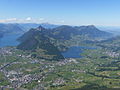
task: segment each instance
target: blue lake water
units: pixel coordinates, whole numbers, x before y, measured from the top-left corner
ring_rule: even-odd
[[[0,38],[0,49],[1,47],[12,46],[17,46],[19,43],[16,39],[22,35],[20,34],[6,34],[6,36],[5,34],[3,38]]]
[[[62,55],[66,58],[82,58],[82,56],[80,54],[86,49],[97,49],[93,47],[81,46],[72,46],[74,47],[70,47],[67,51],[62,53]]]

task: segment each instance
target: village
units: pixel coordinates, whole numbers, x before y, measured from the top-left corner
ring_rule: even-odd
[[[21,60],[26,58],[26,59],[30,60],[26,62],[27,61],[22,62],[18,59],[19,60],[13,60],[12,62],[8,62],[4,60],[7,59],[6,56],[10,56],[14,55],[14,50],[13,52],[11,48],[3,48],[1,49],[0,50],[1,55],[0,57],[4,56],[2,57],[4,57],[3,62],[3,63],[0,67],[0,72],[4,73],[4,75],[6,79],[11,84],[3,87],[3,86],[0,87],[5,88],[19,88],[23,85],[37,80],[38,83],[41,84],[41,87],[44,87],[44,84],[42,83],[45,77],[46,78],[48,74],[49,76],[49,73],[56,72],[55,69],[57,67],[61,67],[67,65],[65,64],[70,64],[74,63],[76,64],[80,62],[78,62],[74,59],[72,58],[66,59],[56,62],[52,61],[54,62],[48,62],[47,60],[47,62],[43,59],[39,60],[31,58],[30,55],[26,56],[21,54],[16,54],[16,58],[17,57],[21,58]],[[8,70],[5,68],[13,67],[11,66],[23,64],[27,65],[28,63],[33,64],[39,64],[37,71],[38,73],[33,74],[27,73],[29,74],[25,74],[22,72],[22,68],[24,67],[21,67],[17,69],[17,68],[14,70],[10,69],[12,70]],[[63,78],[58,78],[54,81],[50,81],[54,84],[52,85],[55,86],[64,85],[65,81]],[[26,68],[25,70],[28,72],[32,72],[32,69]],[[72,72],[73,72],[78,70],[72,70]],[[84,71],[79,71],[82,72],[86,72]]]

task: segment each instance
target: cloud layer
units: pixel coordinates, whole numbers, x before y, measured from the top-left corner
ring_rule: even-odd
[[[58,18],[60,19],[57,18],[56,20],[53,20],[49,18],[47,19],[39,17],[41,18],[36,18],[28,17],[26,18],[21,18],[23,19],[19,18],[20,19],[16,18],[12,18],[4,19],[0,20],[0,23],[46,23],[59,24],[66,24],[66,22],[62,19]]]
[[[22,23],[33,22],[37,22],[35,23],[40,22],[44,22],[46,20],[43,18],[34,19],[31,17],[26,17],[28,18],[20,19],[14,18],[2,19],[1,18],[0,23]]]

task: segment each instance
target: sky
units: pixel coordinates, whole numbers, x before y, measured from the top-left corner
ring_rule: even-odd
[[[54,24],[60,24],[77,25],[89,25],[108,26],[120,26],[120,0],[0,0],[0,23],[46,23],[46,22]]]

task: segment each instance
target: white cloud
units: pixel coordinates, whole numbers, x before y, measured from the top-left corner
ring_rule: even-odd
[[[27,23],[29,22],[32,23],[30,22],[35,23],[40,23],[45,22],[46,19],[44,18],[37,18],[35,19],[31,17],[26,17],[28,18],[12,18],[2,19],[1,18],[0,23]]]
[[[24,20],[29,21],[33,20],[32,19],[31,17],[28,17]]]
[[[10,18],[5,20],[9,22],[10,20],[10,22],[13,21],[17,21],[17,18]]]
[[[64,24],[65,22],[65,20],[61,18],[57,18],[55,22],[55,23],[60,24]]]
[[[17,18],[10,18],[6,19],[0,20],[0,23],[5,23],[14,22],[18,21]]]
[[[46,19],[42,18],[39,18],[40,21],[44,21]]]

